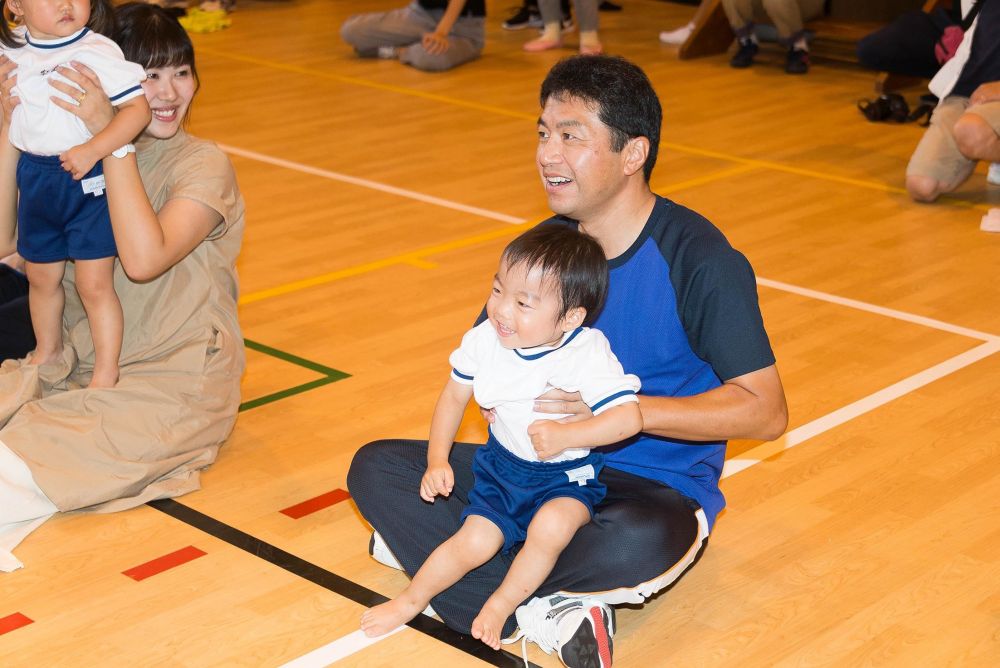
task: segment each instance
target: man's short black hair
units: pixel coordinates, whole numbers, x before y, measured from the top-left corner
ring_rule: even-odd
[[[578,55],[561,60],[550,71],[541,85],[540,102],[543,109],[550,96],[559,99],[575,98],[596,106],[599,119],[611,132],[611,150],[619,153],[630,139],[641,136],[646,137],[651,145],[643,169],[645,180],[649,181],[657,157],[662,115],[660,102],[647,76],[638,66],[620,57],[603,55]]]
[[[573,228],[560,224],[541,224],[515,238],[504,250],[500,260],[510,267],[523,265],[529,270],[537,267],[541,269],[545,279],[557,281],[561,300],[560,318],[573,308],[582,307],[587,311],[586,322],[592,322],[603,305],[609,282],[607,262],[603,249],[594,238]]]

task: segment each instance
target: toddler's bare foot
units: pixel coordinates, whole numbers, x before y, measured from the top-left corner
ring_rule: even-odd
[[[109,388],[113,388],[117,383],[119,379],[119,371],[117,367],[110,370],[100,370],[95,367],[91,380],[88,386],[89,389]]]
[[[487,602],[473,621],[471,628],[472,636],[480,640],[495,650],[499,650],[501,646],[501,635],[504,623],[508,616],[496,607]]]
[[[54,362],[58,359],[58,353],[55,351],[41,351],[36,349],[27,355],[25,359],[25,365],[35,365],[40,366]]]
[[[413,602],[407,601],[401,598],[397,598],[369,609],[362,615],[360,627],[368,637],[376,637],[384,634],[411,620],[426,607]]]

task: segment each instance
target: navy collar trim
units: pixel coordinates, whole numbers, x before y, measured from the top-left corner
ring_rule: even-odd
[[[39,42],[31,40],[30,34],[25,30],[25,37],[26,43],[36,48],[43,49],[52,49],[64,47],[81,39],[91,31],[88,27],[84,27],[77,33],[69,37],[65,40],[56,42],[51,40]]]
[[[532,354],[524,354],[518,349],[514,349],[514,352],[521,358],[528,361],[536,360],[567,345],[577,336],[581,333],[583,329],[582,327],[578,327],[571,333],[558,345],[546,350]]]

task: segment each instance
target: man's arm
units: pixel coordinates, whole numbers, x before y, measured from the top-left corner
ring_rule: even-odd
[[[771,440],[778,438],[787,427],[788,413],[784,391],[775,365],[726,380],[721,386],[700,394],[683,397],[664,397],[639,395],[644,432],[670,438],[698,441],[726,440],[737,438]]]
[[[617,443],[638,433],[643,428],[643,419],[637,402],[627,402],[608,409],[588,419],[563,421],[547,420],[537,420],[530,425],[527,430],[538,457],[543,460],[551,458],[568,449],[579,448],[588,448]]]

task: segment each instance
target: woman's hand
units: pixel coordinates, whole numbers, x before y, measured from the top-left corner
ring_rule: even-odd
[[[60,96],[54,96],[50,98],[56,105],[80,118],[92,135],[96,135],[109,124],[114,115],[114,109],[103,89],[95,72],[85,65],[77,61],[71,61],[72,67],[62,65],[57,68],[57,72],[75,85],[52,77],[49,82],[51,86],[76,102],[70,102]]]
[[[583,401],[579,392],[566,392],[557,388],[554,388],[537,397],[534,403],[534,411],[541,413],[569,414],[568,416],[557,420],[562,423],[570,423],[591,418],[593,414],[587,404]]]
[[[17,65],[6,56],[0,56],[0,109],[2,109],[2,118],[0,118],[0,125],[5,126],[9,126],[10,119],[14,108],[20,103],[20,99],[17,95],[12,95],[12,89],[16,85],[17,79],[15,72]]]

